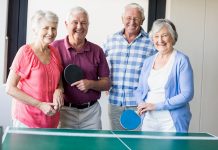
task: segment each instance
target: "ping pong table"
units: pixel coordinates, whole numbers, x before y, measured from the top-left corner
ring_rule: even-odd
[[[2,150],[148,150],[146,149],[153,150],[218,150],[218,137],[205,133],[169,133],[132,131],[121,131],[99,130],[83,130],[61,129],[37,129],[17,128],[7,127],[2,138]]]

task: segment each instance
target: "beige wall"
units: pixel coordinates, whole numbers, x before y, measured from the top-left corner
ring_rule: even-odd
[[[217,38],[218,32],[218,1],[216,0],[207,0],[206,2],[205,25],[205,30],[204,51],[203,69],[202,98],[202,103],[201,112],[203,112],[201,118],[200,125],[200,129],[203,131],[208,131],[218,135],[218,71],[217,67],[218,61],[218,40],[217,42],[218,36]]]
[[[217,17],[218,15],[218,10],[217,8],[218,4],[218,0],[167,0],[167,18],[171,19],[175,24],[177,28],[179,36],[178,42],[175,47],[180,50],[184,52],[189,56],[194,70],[195,94],[193,101],[191,103],[191,108],[193,115],[192,121],[191,122],[190,131],[195,132],[209,132],[218,135],[218,117],[216,116],[218,113],[218,101],[217,97],[218,81],[218,71],[216,66],[216,62],[218,54],[218,44],[216,35],[218,35],[218,27],[217,29],[218,21]]]
[[[30,41],[31,39],[30,19],[33,14],[35,11],[40,9],[45,10],[50,10],[56,13],[59,17],[58,34],[56,38],[57,39],[59,39],[65,37],[67,33],[64,21],[66,17],[66,13],[68,12],[70,8],[72,8],[76,6],[80,6],[84,8],[88,11],[89,15],[90,24],[89,25],[89,30],[87,35],[87,39],[97,44],[102,45],[103,41],[105,40],[107,36],[121,29],[123,26],[121,18],[123,11],[123,9],[126,4],[134,2],[139,4],[142,5],[145,10],[145,18],[147,18],[148,2],[148,0],[93,0],[89,1],[85,0],[72,0],[74,1],[67,0],[55,1],[47,0],[30,0],[32,1],[28,1],[28,11],[27,34],[27,40]],[[142,26],[146,31],[147,29],[147,21],[145,21]],[[52,4],[52,7],[48,7],[48,6]]]

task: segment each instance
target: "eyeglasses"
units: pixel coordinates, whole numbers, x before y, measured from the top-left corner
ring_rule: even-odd
[[[88,24],[88,22],[84,21],[80,22],[75,20],[70,23],[75,26],[79,24],[83,26],[87,26]]]
[[[125,17],[125,20],[129,22],[132,21],[136,22],[140,22],[142,20],[140,18],[134,17]]]

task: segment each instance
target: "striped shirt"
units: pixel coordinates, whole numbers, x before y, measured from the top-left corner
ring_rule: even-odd
[[[111,90],[110,88],[109,102],[114,105],[121,106],[136,106],[137,104],[135,99],[133,99],[133,92],[137,89],[138,85],[139,78],[142,66],[145,59],[149,56],[153,55],[156,51],[151,40],[149,38],[147,33],[142,29],[139,34],[133,41],[129,44],[123,35],[123,30],[114,34],[110,38],[109,36],[103,46],[104,51],[107,58],[110,69],[110,76],[112,83]]]

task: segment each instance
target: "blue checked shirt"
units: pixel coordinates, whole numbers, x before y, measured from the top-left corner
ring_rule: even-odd
[[[147,33],[142,29],[141,29],[140,33],[135,39],[133,42],[129,43],[127,41],[123,35],[123,30],[119,32],[116,33],[107,39],[107,41],[103,44],[103,48],[108,61],[108,62],[110,69],[110,75],[112,83],[111,90],[110,88],[109,102],[114,105],[121,106],[136,106],[137,104],[136,100],[134,98],[133,94],[136,89],[137,89],[138,85],[139,78],[142,66],[145,59],[146,58],[156,53],[156,51],[154,47],[153,48],[153,44],[149,38]]]

